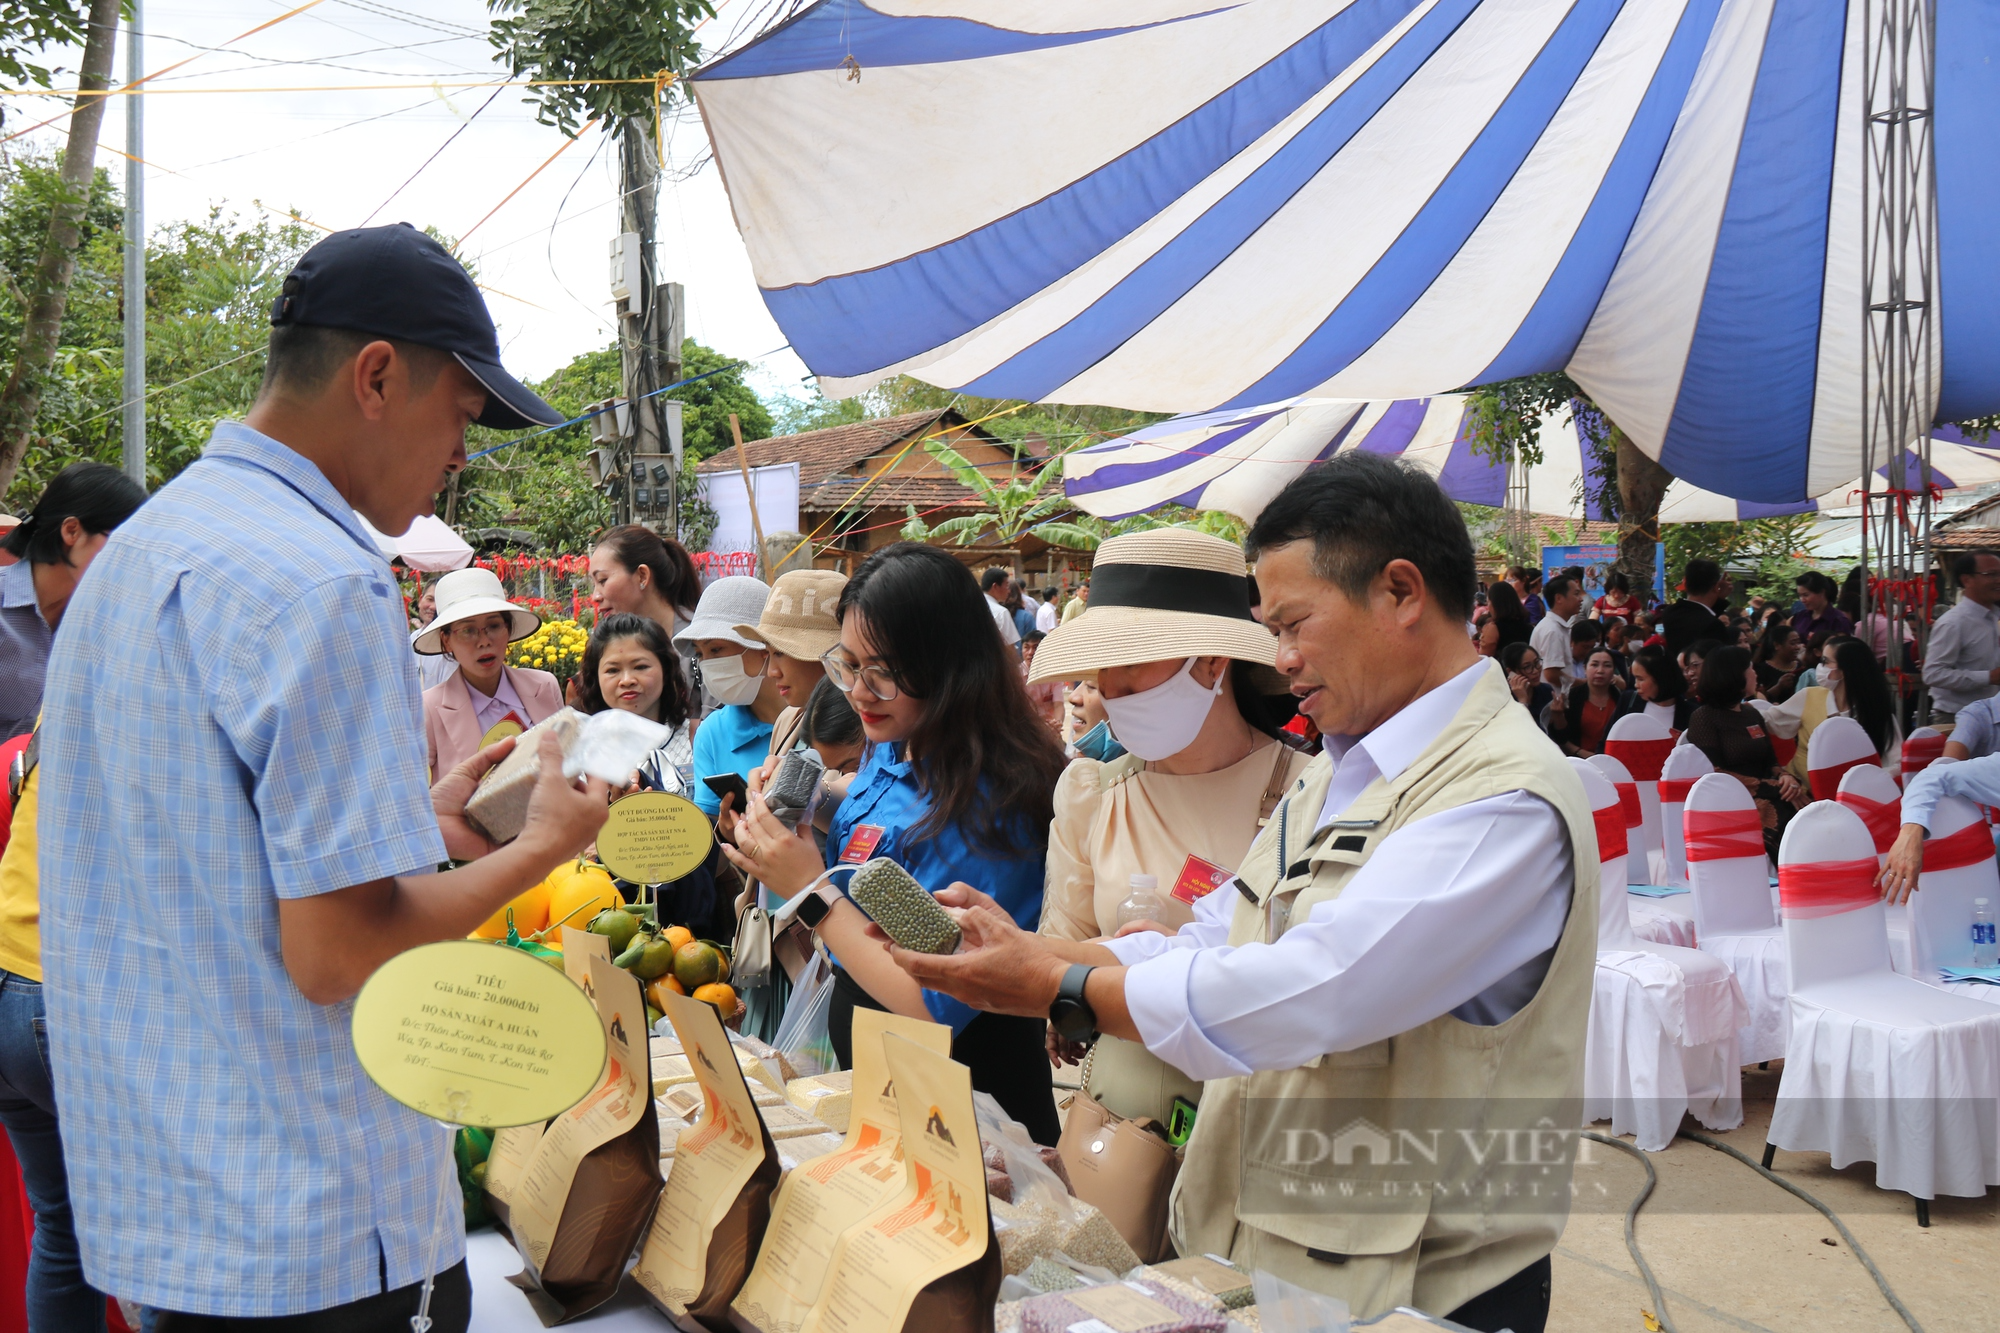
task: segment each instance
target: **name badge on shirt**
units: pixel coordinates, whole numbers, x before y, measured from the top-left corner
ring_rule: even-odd
[[[856,826],[838,858],[838,863],[859,864],[868,861],[885,834],[885,827],[863,824]]]
[[[1758,725],[1752,724],[1746,727],[1746,734],[1753,739],[1763,739],[1765,735],[1764,729]]]
[[[1172,889],[1173,898],[1190,905],[1228,882],[1232,876],[1230,872],[1189,854]]]

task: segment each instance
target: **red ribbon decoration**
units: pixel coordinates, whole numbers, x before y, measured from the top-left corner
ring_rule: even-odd
[[[1837,802],[1859,816],[1868,829],[1878,854],[1888,852],[1901,827],[1900,802],[1881,802],[1853,793],[1841,793],[1836,798]]]
[[[1809,769],[1810,787],[1811,793],[1816,800],[1837,800],[1840,780],[1849,770],[1864,766],[1880,766],[1879,756],[1869,755],[1824,768]]]
[[[1954,869],[1979,864],[1994,857],[1995,851],[1991,828],[1983,822],[1974,822],[1949,835],[1928,839],[1924,845],[1922,869],[1926,872]]]
[[[1664,804],[1684,803],[1692,788],[1699,779],[1685,780],[1674,780],[1660,779],[1657,784],[1659,801]]]
[[[1813,919],[1841,914],[1881,900],[1876,884],[1878,864],[1874,857],[1849,861],[1804,863],[1780,866],[1778,871],[1781,912],[1788,919]]]
[[[1628,829],[1639,827],[1643,822],[1643,811],[1636,782],[1614,782],[1614,786],[1618,794],[1623,818]]]
[[[1599,858],[1601,862],[1607,862],[1614,858],[1627,855],[1629,850],[1625,821],[1621,808],[1617,806],[1609,806],[1592,811],[1599,845]]]
[[[1674,747],[1672,737],[1666,739],[1648,740],[1607,740],[1603,753],[1619,760],[1638,781],[1653,781],[1660,777],[1664,763]]]
[[[1765,846],[1760,816],[1754,811],[1702,811],[1690,810],[1685,812],[1683,825],[1687,860],[1691,862],[1765,855]]]
[[[1915,737],[1905,741],[1902,750],[1902,770],[1905,782],[1913,775],[1943,757],[1946,736]]]

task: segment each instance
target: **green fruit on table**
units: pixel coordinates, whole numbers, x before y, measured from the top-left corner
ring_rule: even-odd
[[[614,957],[613,962],[615,966],[629,970],[635,968],[652,936],[642,933],[635,935],[625,949]]]
[[[649,1003],[646,1007],[647,1024],[649,1028],[658,1023],[664,1016],[661,1011]]]
[[[488,1171],[488,1163],[483,1161],[476,1164],[468,1170],[468,1175],[474,1185],[483,1189]]]
[[[674,966],[676,955],[671,941],[658,937],[649,937],[649,942],[644,946],[641,958],[630,967],[633,973],[642,980],[652,980],[664,975]]]
[[[614,956],[621,953],[627,948],[640,928],[639,918],[622,909],[608,908],[599,913],[589,924],[588,929],[609,939]]]
[[[714,945],[703,941],[694,941],[682,945],[673,955],[673,968],[675,977],[691,995],[699,987],[715,983],[720,979],[724,966],[720,952]]]

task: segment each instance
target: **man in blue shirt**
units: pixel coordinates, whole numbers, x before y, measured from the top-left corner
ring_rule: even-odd
[[[416,945],[462,936],[592,838],[606,816],[604,788],[566,784],[551,741],[521,837],[496,851],[461,816],[475,778],[506,750],[496,745],[428,790],[416,674],[394,580],[360,521],[400,534],[465,460],[467,425],[518,428],[559,416],[501,369],[491,316],[463,268],[424,234],[400,225],[333,234],[300,259],[275,306],[265,381],[245,423],[219,424],[205,454],[114,535],[76,592],[51,660],[45,698],[39,823],[48,1030],[82,1261],[92,1285],[151,1307],[160,1332],[279,1318],[287,1329],[405,1329],[437,1261],[434,1330],[466,1330],[470,1303],[456,1190],[450,1192],[449,1234],[433,1241],[440,1191],[452,1185],[448,1133],[388,1099],[362,1072],[351,1045],[352,997],[380,963]],[[475,863],[436,874],[447,854]]]

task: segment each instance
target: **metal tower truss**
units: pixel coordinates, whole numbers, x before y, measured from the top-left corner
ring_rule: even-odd
[[[1930,429],[1938,398],[1935,174],[1933,160],[1935,0],[1861,0],[1863,25],[1861,202],[1863,235],[1862,509],[1863,614],[1882,613],[1891,625],[1913,623],[1921,653],[1933,597],[1929,540],[1935,490],[1930,467]],[[1905,697],[1922,691],[1900,633],[1885,634],[1889,677]]]

